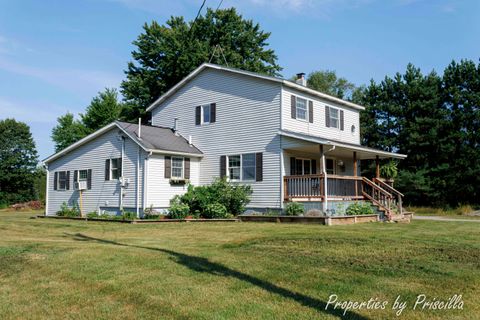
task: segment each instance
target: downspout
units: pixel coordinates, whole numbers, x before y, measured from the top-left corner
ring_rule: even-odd
[[[122,213],[123,209],[123,205],[124,189],[124,181],[123,183],[124,177],[124,164],[125,146],[125,138],[126,137],[122,136],[122,140],[121,159],[121,169],[120,176],[122,180],[122,181],[120,185],[120,210]]]
[[[45,216],[49,215],[48,214],[49,196],[49,171],[48,164],[45,164],[46,174],[46,187],[45,210]]]
[[[144,170],[143,189],[143,210],[145,210],[147,208],[148,204],[148,169],[149,163],[148,165],[149,159],[152,155],[152,151],[150,151],[147,155],[144,161]]]
[[[137,168],[136,187],[136,214],[137,218],[140,218],[140,180],[140,167],[141,149],[139,145],[138,147],[137,164]]]

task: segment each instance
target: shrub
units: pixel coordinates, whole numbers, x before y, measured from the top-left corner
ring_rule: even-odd
[[[388,180],[392,180],[396,178],[398,174],[398,172],[397,163],[394,161],[392,160],[387,163],[383,165],[380,169],[380,173],[382,177]]]
[[[303,204],[296,202],[292,202],[288,204],[285,209],[285,214],[288,216],[297,216],[304,213],[304,208]]]
[[[63,202],[59,211],[56,212],[57,216],[66,217],[79,217],[80,215],[80,211],[78,207],[75,205],[71,207],[73,208],[69,208],[66,202]]]
[[[207,205],[204,212],[203,211],[203,216],[206,218],[227,218],[228,216],[227,208],[222,204],[218,203],[213,203]]]
[[[357,203],[352,204],[348,207],[346,211],[346,215],[365,215],[374,214],[374,212],[373,208],[371,204],[366,202],[365,203],[355,202]]]
[[[216,179],[211,185],[194,187],[193,185],[189,185],[186,193],[181,196],[176,196],[171,199],[171,205],[179,204],[180,203],[188,205],[189,208],[192,215],[197,216],[202,215],[206,217],[205,213],[207,209],[207,206],[217,203],[221,204],[225,207],[227,212],[236,215],[243,213],[245,211],[245,207],[250,201],[250,197],[252,190],[250,186],[231,183],[224,178],[222,179]]]
[[[125,220],[135,220],[137,218],[137,214],[135,212],[127,211],[123,211],[122,214],[122,219]]]
[[[148,219],[152,220],[159,219],[161,218],[161,214],[153,209],[153,205],[149,206],[151,207],[145,209],[144,212],[143,219]]]
[[[175,219],[185,219],[188,215],[190,211],[190,207],[186,204],[180,203],[176,203],[172,204],[169,210],[169,214],[170,218]]]
[[[99,218],[99,216],[97,212],[95,211],[93,211],[86,214],[87,219],[88,218]]]

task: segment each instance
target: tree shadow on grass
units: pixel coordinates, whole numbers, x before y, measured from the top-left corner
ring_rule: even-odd
[[[339,317],[345,319],[369,320],[368,318],[352,311],[347,311],[344,316],[342,309],[333,310],[331,304],[326,311],[326,302],[312,297],[283,288],[269,282],[241,272],[232,269],[219,263],[209,261],[208,259],[185,254],[166,249],[128,244],[125,244],[110,240],[91,237],[80,233],[74,234],[65,234],[73,237],[74,240],[81,241],[90,241],[119,246],[130,247],[155,251],[167,254],[174,258],[176,262],[198,272],[203,272],[218,276],[228,277],[232,277],[251,284],[269,292],[279,295],[285,298],[293,300],[305,306],[316,310],[322,313]]]

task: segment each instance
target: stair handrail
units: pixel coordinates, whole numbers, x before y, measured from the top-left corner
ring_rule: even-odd
[[[373,181],[378,184],[387,189],[393,193],[395,193],[397,197],[397,204],[398,212],[399,214],[403,214],[403,210],[402,199],[404,196],[403,194],[394,188],[383,181],[377,178],[374,178]]]
[[[385,209],[386,213],[389,218],[392,215],[392,211],[390,207],[392,202],[393,197],[392,194],[387,191],[372,181],[365,177],[362,177],[362,181],[366,184],[372,187],[372,195],[369,194],[363,190],[362,189],[362,194],[376,204],[384,209]],[[383,204],[380,200],[375,198],[375,194],[374,190],[376,190],[380,193],[385,196],[387,201],[387,205]]]
[[[396,189],[391,186],[383,181],[377,178],[373,178],[373,182],[374,182],[381,185],[383,187],[381,188],[387,189],[392,193],[394,193],[403,197],[404,197],[404,195]]]

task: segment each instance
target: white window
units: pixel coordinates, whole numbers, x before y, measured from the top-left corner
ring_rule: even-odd
[[[232,155],[228,156],[228,176],[230,180],[237,181],[250,181],[256,179],[256,153],[248,153],[250,154]]]
[[[110,180],[112,180],[119,179],[121,176],[121,158],[116,158],[114,159],[110,159]]]
[[[307,120],[307,100],[302,98],[297,97],[296,100],[296,118],[299,119],[303,120]]]
[[[228,156],[228,167],[229,179],[232,180],[241,180],[241,155],[230,155],[232,156]]]
[[[339,128],[339,110],[335,108],[329,107],[330,111],[329,109],[330,123],[330,127],[337,128]]]
[[[209,104],[207,105],[203,105],[202,108],[202,123],[207,124],[211,122],[211,105]]]
[[[65,171],[59,171],[57,175],[57,180],[58,178],[57,185],[57,190],[66,190],[67,180],[67,172]]]
[[[171,177],[174,178],[182,179],[184,176],[184,158],[182,157],[172,157]]]
[[[295,174],[298,175],[307,175],[312,173],[312,162],[310,159],[306,159],[296,158],[295,161]]]
[[[243,154],[242,157],[242,180],[255,180],[255,175],[256,165],[255,161],[256,156],[254,152],[249,154]]]
[[[78,173],[78,182],[85,181],[87,181],[88,171],[89,170],[79,170]]]

